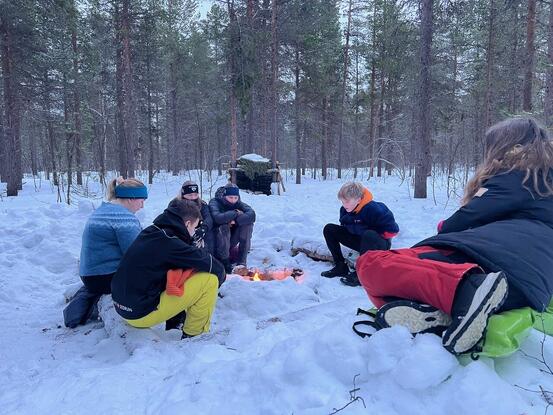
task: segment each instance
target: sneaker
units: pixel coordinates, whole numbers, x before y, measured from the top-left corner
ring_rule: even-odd
[[[186,317],[186,313],[187,312],[183,311],[182,312],[172,317],[166,321],[165,326],[165,330],[170,330],[175,329],[182,330],[183,328]]]
[[[341,277],[340,280],[343,284],[354,287],[358,286],[362,285],[361,284],[358,278],[356,271],[352,271],[345,276],[346,277]]]
[[[376,314],[375,321],[380,327],[385,328],[400,325],[406,327],[412,334],[427,333],[432,333],[441,335],[451,323],[451,319],[449,315],[433,306],[408,300],[397,300],[386,304],[379,309]]]
[[[338,262],[333,268],[327,271],[321,272],[321,276],[328,278],[332,278],[340,276],[344,276],[348,274],[349,273],[349,269],[345,262]]]
[[[452,309],[452,323],[444,333],[442,341],[445,348],[453,354],[459,354],[467,352],[474,348],[484,336],[489,317],[500,308],[507,296],[508,290],[508,284],[504,273],[500,272],[485,274],[472,274],[464,278],[459,285],[456,291]]]

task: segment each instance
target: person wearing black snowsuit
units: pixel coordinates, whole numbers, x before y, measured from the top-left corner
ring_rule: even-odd
[[[239,191],[238,186],[229,184],[217,190],[215,197],[209,201],[209,205],[214,224],[215,246],[215,255],[223,264],[227,272],[231,272],[233,267],[231,263],[230,254],[232,249],[238,246],[238,253],[235,259],[236,264],[247,266],[247,256],[250,249],[253,226],[256,219],[256,215],[253,209],[248,205],[240,200]]]
[[[530,118],[515,118],[503,121],[490,128],[486,134],[486,159],[467,186],[464,205],[448,219],[439,224],[437,235],[423,240],[410,249],[395,250],[391,252],[368,252],[357,261],[357,269],[360,280],[374,305],[388,311],[397,307],[391,315],[404,315],[403,322],[422,322],[427,312],[433,315],[428,321],[447,321],[419,303],[429,304],[439,311],[451,316],[451,323],[445,327],[443,342],[446,349],[456,354],[468,351],[475,347],[483,335],[489,316],[494,313],[528,306],[542,312],[552,300],[553,288],[553,145],[546,131]],[[418,323],[418,331],[434,323]],[[396,299],[409,300],[415,302],[410,306]]]

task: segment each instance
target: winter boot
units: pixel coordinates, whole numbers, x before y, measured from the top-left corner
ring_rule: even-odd
[[[166,321],[165,326],[165,330],[177,329],[182,330],[186,317],[186,313],[187,312],[183,311],[182,312],[172,317]]]
[[[358,278],[356,271],[350,271],[345,277],[341,277],[340,280],[343,284],[354,287],[358,286],[362,285],[361,284]]]
[[[349,269],[346,263],[344,262],[337,262],[333,268],[327,271],[321,272],[321,276],[328,278],[332,278],[340,276],[344,276],[348,274],[349,273]]]
[[[484,336],[489,317],[500,308],[507,296],[508,290],[508,284],[504,273],[501,271],[487,274],[472,274],[465,277],[460,283],[456,291],[452,308],[452,323],[445,332],[442,339],[444,347],[453,354],[459,354],[467,352],[474,348]]]
[[[440,335],[444,332],[451,323],[451,317],[444,312],[432,306],[408,300],[398,300],[386,304],[380,308],[377,312],[375,320],[378,325],[383,328],[399,325],[406,327],[412,334],[425,333],[432,333]]]

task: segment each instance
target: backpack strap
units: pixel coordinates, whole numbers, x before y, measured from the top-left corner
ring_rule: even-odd
[[[352,330],[358,335],[363,338],[369,337],[374,333],[370,333],[363,331],[358,330],[357,326],[367,326],[376,330],[377,331],[383,328],[377,323],[373,320],[360,320],[355,322],[352,326]],[[365,315],[376,319],[377,310],[374,309],[366,310],[358,308],[356,314],[357,316],[361,315]]]
[[[356,314],[358,316],[362,314],[369,316],[373,318],[376,318],[377,312],[377,310],[375,309],[366,310],[359,308],[358,307]]]
[[[363,331],[358,330],[356,326],[362,326],[360,325],[367,326],[373,328],[377,331],[381,329],[380,325],[378,325],[375,321],[367,320],[359,320],[361,321],[356,321],[352,326],[352,330],[358,335],[363,338],[373,336],[371,335],[375,333],[370,333]]]

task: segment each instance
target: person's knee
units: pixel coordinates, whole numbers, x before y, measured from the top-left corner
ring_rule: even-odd
[[[327,223],[323,229],[323,232],[324,236],[327,236],[335,232],[335,231],[338,226],[338,225],[329,223],[328,225]]]
[[[216,229],[217,229],[217,233],[225,235],[230,235],[230,225],[228,224],[221,224],[223,225],[219,225]]]

